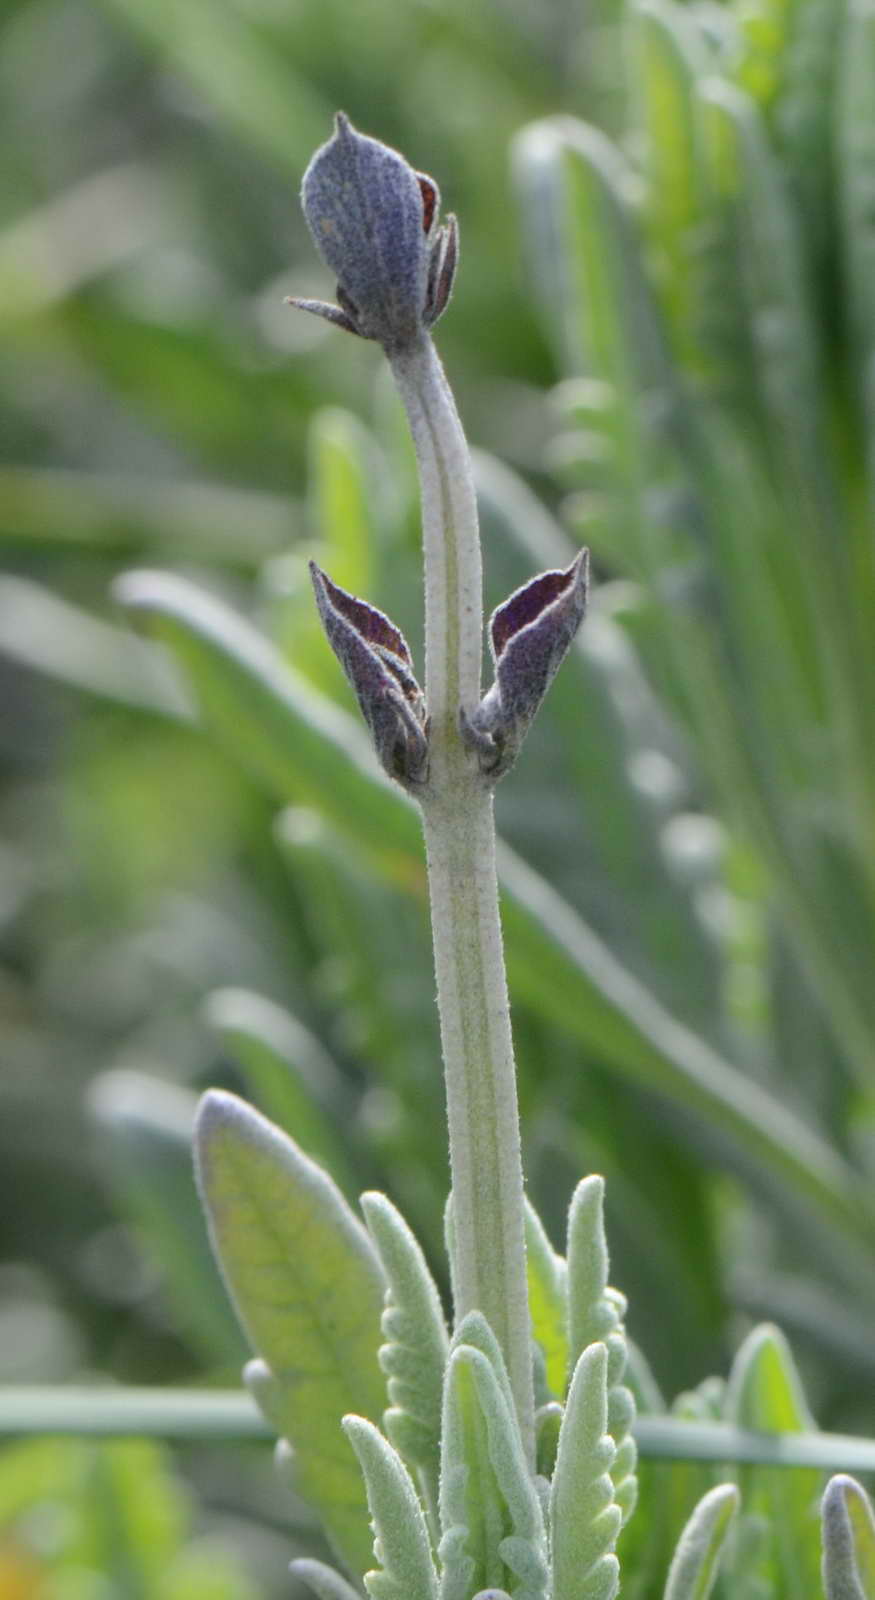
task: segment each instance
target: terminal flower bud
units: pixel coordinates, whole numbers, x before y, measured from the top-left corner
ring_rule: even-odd
[[[381,611],[335,585],[314,562],[309,564],[319,611],[326,635],[357,697],[359,706],[370,731],[378,758],[389,775],[410,789],[426,780],[428,760],[427,727],[424,699],[413,673],[411,654],[402,633]]]
[[[572,641],[586,610],[589,568],[588,550],[582,550],[567,569],[544,572],[518,589],[493,613],[489,627],[491,653],[495,664],[495,681],[472,716],[462,718],[462,733],[478,753],[482,770],[496,781],[512,766],[530,725]]]
[[[358,133],[343,113],[337,113],[335,135],[316,152],[304,174],[301,204],[318,253],[337,278],[337,305],[314,300],[291,298],[289,304],[324,317],[349,331],[379,341],[390,354],[405,349],[442,314],[450,297],[459,249],[454,217],[439,225],[440,193],[432,179],[415,171],[399,153],[376,140]]]

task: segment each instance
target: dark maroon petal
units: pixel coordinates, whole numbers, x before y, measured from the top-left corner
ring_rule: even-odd
[[[408,645],[401,632],[385,614],[365,601],[352,595],[334,583],[316,563],[311,561],[310,568],[319,600],[319,583],[323,585],[332,605],[348,619],[369,644],[387,651],[398,657],[408,666],[412,666],[412,660]]]
[[[423,231],[427,236],[430,232],[433,222],[439,210],[440,204],[440,195],[437,185],[431,177],[418,171],[416,175],[420,187],[423,203],[423,216],[422,223]]]
[[[425,315],[426,324],[431,327],[446,309],[453,287],[458,260],[458,228],[455,216],[449,216],[446,223],[438,230],[432,248],[430,260]]]
[[[518,589],[494,613],[489,624],[494,654],[498,658],[510,638],[521,629],[536,621],[540,615],[561,596],[568,593],[577,582],[579,566],[583,558],[584,551],[568,569],[552,570],[539,575]]]

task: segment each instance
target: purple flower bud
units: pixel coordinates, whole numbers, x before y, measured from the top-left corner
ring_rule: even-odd
[[[342,112],[337,114],[335,135],[313,156],[302,181],[302,205],[318,253],[337,277],[337,306],[314,300],[290,299],[289,304],[322,316],[351,332],[379,341],[391,353],[407,347],[443,313],[450,295],[459,251],[455,218],[438,226],[440,195],[432,179],[415,171],[400,154],[376,140],[359,134]]]
[[[378,758],[389,775],[410,789],[426,780],[428,762],[427,725],[424,698],[412,671],[412,657],[403,635],[382,612],[336,586],[314,562],[309,564],[320,615],[329,641],[352,686],[372,736]]]
[[[565,656],[586,610],[590,555],[583,549],[567,569],[542,573],[517,590],[494,613],[490,621],[490,643],[496,670],[495,680],[471,718],[463,718],[463,734],[478,751],[482,770],[497,781],[511,767],[534,717],[555,674]]]

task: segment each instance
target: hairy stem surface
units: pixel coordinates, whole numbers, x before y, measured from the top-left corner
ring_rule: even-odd
[[[482,645],[481,564],[476,502],[467,446],[449,387],[430,338],[426,337],[391,362],[408,413],[421,477],[426,603],[426,697],[430,712],[429,777],[421,795],[447,1098],[453,1199],[453,1271],[456,1320],[478,1308],[491,1324],[504,1352],[526,1448],[533,1454],[533,1408],[530,1336],[525,1267],[523,1188],[515,1072],[498,903],[492,795],[459,731],[459,709],[472,713],[479,700]]]

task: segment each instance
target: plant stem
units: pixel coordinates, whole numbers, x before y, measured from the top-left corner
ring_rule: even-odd
[[[487,1317],[504,1352],[525,1447],[533,1459],[533,1393],[524,1236],[523,1185],[514,1061],[498,902],[492,794],[459,730],[459,709],[472,713],[479,700],[482,647],[481,565],[476,500],[467,446],[449,387],[430,338],[426,336],[391,363],[408,414],[420,471],[425,571],[426,649],[425,692],[430,715],[428,782],[421,792],[448,1113],[453,1205],[453,1279],[456,1320],[475,1308]]]

